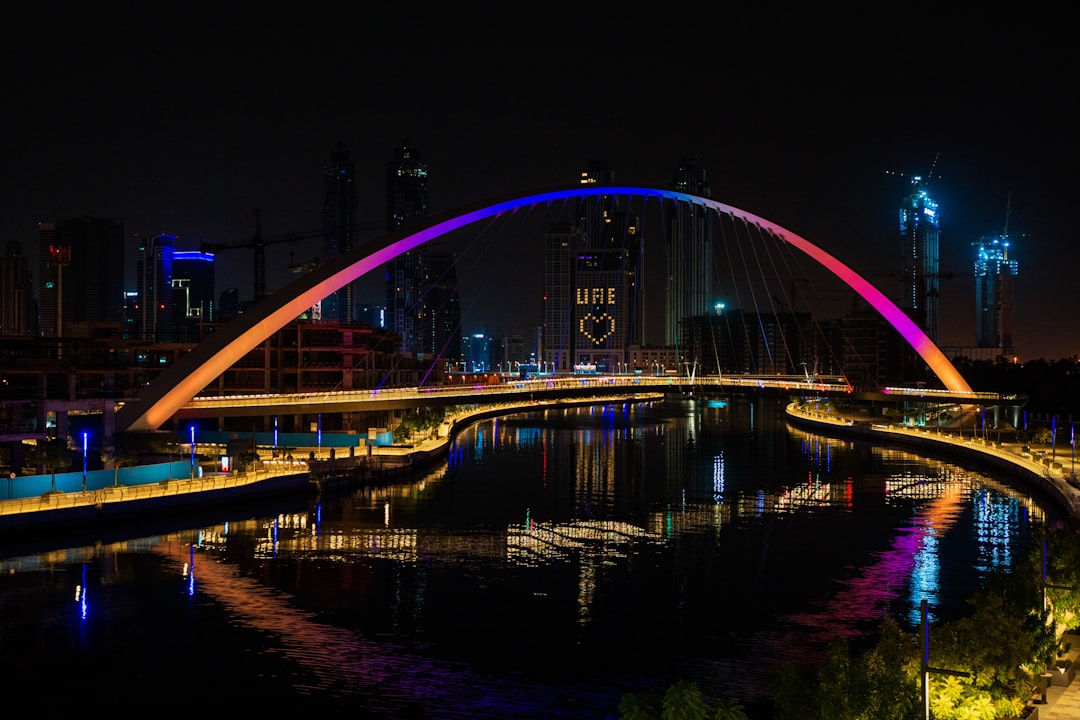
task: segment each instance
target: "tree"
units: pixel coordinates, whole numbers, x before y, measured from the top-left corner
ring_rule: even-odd
[[[668,688],[663,698],[661,720],[706,720],[709,708],[699,688],[694,682],[680,680]]]
[[[738,700],[731,698],[720,698],[716,703],[712,712],[709,716],[710,720],[749,720],[743,706]]]
[[[659,701],[655,696],[627,693],[622,695],[618,708],[620,720],[659,720],[660,716],[658,708]]]
[[[643,695],[627,693],[622,696],[618,708],[620,720],[749,720],[739,700],[723,698],[718,700],[714,705],[710,705],[696,684],[689,681],[679,680],[668,688],[662,697],[652,693]]]

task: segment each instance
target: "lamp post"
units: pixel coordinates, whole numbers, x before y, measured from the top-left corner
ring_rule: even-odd
[[[83,460],[82,483],[82,492],[86,492],[87,480],[87,464],[88,442],[88,431],[83,431]]]
[[[195,426],[193,423],[190,427],[190,445],[191,449],[190,454],[190,474],[191,480],[194,480],[195,454]]]
[[[970,672],[957,671],[931,667],[929,663],[929,634],[928,601],[924,598],[921,602],[921,614],[920,631],[922,648],[921,657],[921,679],[923,712],[925,720],[930,720],[930,672],[936,673],[971,678]]]

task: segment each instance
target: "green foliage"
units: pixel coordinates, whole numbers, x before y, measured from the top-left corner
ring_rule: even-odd
[[[734,699],[721,698],[716,703],[711,705],[694,682],[679,680],[668,688],[662,697],[652,693],[642,695],[629,693],[622,695],[618,708],[620,720],[749,720],[740,702]]]
[[[1047,530],[1047,583],[1057,589],[1047,588],[1048,607],[1043,610],[1042,546],[1016,565],[1012,572],[989,575],[980,591],[969,600],[970,615],[931,628],[930,667],[967,675],[930,672],[929,699],[934,720],[992,720],[1020,716],[1037,684],[1036,677],[1069,649],[1062,637],[1063,630],[1077,627],[1080,609],[1080,522],[1073,521],[1066,527]],[[907,633],[895,619],[887,618],[880,626],[876,645],[854,658],[845,639],[833,639],[824,662],[811,678],[802,675],[789,664],[780,666],[772,679],[773,720],[922,720],[921,651],[917,634]],[[624,695],[619,705],[620,720],[749,720],[737,700],[721,699],[710,706],[694,683],[678,681],[660,698],[654,695]],[[1055,616],[1065,614],[1067,623]]]
[[[661,720],[705,720],[708,712],[708,707],[700,690],[696,684],[685,680],[680,680],[668,688],[663,698]]]
[[[1041,444],[1047,444],[1051,443],[1053,436],[1051,430],[1046,427],[1037,427],[1024,430],[1018,430],[1016,433],[1016,440],[1021,443]]]
[[[41,468],[42,474],[63,472],[71,465],[71,452],[67,447],[65,443],[58,439],[37,442],[27,455],[27,460],[34,468]]]
[[[799,673],[791,664],[786,663],[778,666],[773,679],[773,693],[774,716],[775,720],[804,720],[815,715],[813,710],[816,706],[815,693],[815,686],[810,680]]]
[[[1050,533],[1046,538],[1047,576],[1046,581],[1049,586],[1046,590],[1049,605],[1058,630],[1062,632],[1080,627],[1080,539],[1080,522],[1074,521],[1059,532]],[[1037,561],[1041,563],[1041,549],[1039,549]]]
[[[660,720],[659,708],[660,699],[652,695],[643,695],[629,693],[622,695],[618,708],[620,720]]]
[[[720,698],[716,702],[709,716],[710,720],[749,720],[746,714],[743,706],[737,699],[731,698]]]
[[[1055,617],[1065,613],[1073,623],[1080,600],[1080,586],[1076,582],[1080,569],[1080,535],[1075,521],[1062,532],[1051,531],[1047,538],[1047,582],[1061,587],[1056,591],[1047,590],[1048,608],[1042,609],[1042,547],[1014,567],[1013,572],[988,576],[982,589],[969,600],[970,615],[933,627],[930,636],[930,667],[969,675],[930,672],[929,697],[934,720],[990,720],[1019,716],[1037,685],[1036,677],[1069,649],[1062,638],[1063,626],[1075,627]],[[917,637],[907,633],[892,619],[883,622],[876,645],[858,658],[852,658],[843,639],[832,642],[825,662],[812,679],[802,677],[789,665],[781,666],[773,679],[774,720],[840,720],[919,720],[922,716],[921,659]]]
[[[249,451],[238,454],[236,461],[236,468],[240,474],[246,474],[247,472],[257,470],[261,464],[260,457],[257,453]]]
[[[416,411],[410,411],[404,415],[398,425],[392,432],[395,442],[404,442],[412,438],[414,434],[420,434],[429,433],[440,425],[445,419],[447,415],[447,407],[439,407],[421,408]]]

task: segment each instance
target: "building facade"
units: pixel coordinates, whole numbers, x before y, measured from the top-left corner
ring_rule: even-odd
[[[428,170],[418,151],[406,141],[394,150],[394,159],[386,164],[386,232],[397,232],[428,216]],[[386,265],[386,313],[389,327],[401,337],[401,352],[412,353],[420,350],[420,304],[423,276],[421,257],[422,248],[415,248],[393,259]]]
[[[357,199],[355,183],[355,168],[350,153],[340,141],[331,152],[330,162],[324,167],[324,201],[322,213],[323,231],[323,252],[325,259],[331,260],[351,250],[355,246],[357,235]],[[355,320],[358,281],[353,281],[333,293],[322,301],[321,306],[316,312],[321,318],[349,322]]]
[[[24,254],[20,243],[12,241],[5,246],[3,254],[0,258],[0,336],[25,336],[37,334],[37,303],[34,296],[33,277],[28,256]]]
[[[57,222],[39,224],[39,327],[44,338],[84,334],[89,325],[108,323],[121,327],[124,317],[125,238],[122,220],[81,217]]]
[[[199,324],[217,322],[214,255],[197,251],[176,251],[173,256],[173,274],[171,280],[172,288],[174,325],[178,342],[194,342],[199,338]]]
[[[666,275],[665,344],[676,346],[682,344],[679,333],[684,318],[708,316],[713,310],[716,299],[714,289],[714,260],[713,255],[716,213],[694,204],[668,200],[665,215],[668,221],[666,248],[667,271]],[[677,168],[672,186],[674,190],[703,197],[711,197],[706,169],[693,160],[683,160]]]
[[[1013,309],[1015,281],[1018,273],[1017,259],[1009,257],[1010,243],[1007,234],[996,237],[985,237],[974,244],[976,255],[974,264],[976,328],[976,345],[981,348],[1000,348],[1003,354],[1012,355],[1014,346],[1013,333]]]
[[[899,211],[899,235],[902,254],[901,278],[902,286],[898,304],[933,341],[938,342],[940,263],[940,220],[938,212],[938,204],[930,195],[927,184],[922,177],[914,176],[911,181],[910,192],[905,196]]]
[[[156,343],[169,343],[176,342],[172,278],[176,235],[159,234],[154,236],[137,235],[136,262],[137,286],[136,299],[132,318],[136,335],[140,339]]]

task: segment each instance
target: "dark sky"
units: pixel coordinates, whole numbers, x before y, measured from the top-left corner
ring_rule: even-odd
[[[356,164],[362,221],[383,221],[383,173],[395,147],[408,138],[430,167],[430,210],[434,215],[511,194],[572,185],[591,158],[606,161],[620,184],[668,187],[680,158],[694,157],[708,170],[714,199],[763,216],[815,242],[873,281],[896,273],[897,209],[906,176],[934,172],[942,219],[941,270],[970,274],[973,241],[1009,228],[1020,269],[1016,300],[1016,341],[1023,359],[1068,357],[1080,353],[1078,208],[1075,61],[1064,46],[1016,34],[989,36],[914,47],[864,38],[857,46],[840,34],[829,37],[718,26],[707,42],[684,42],[669,29],[621,35],[625,23],[567,14],[536,26],[514,17],[512,36],[481,3],[460,11],[471,30],[465,36],[441,25],[452,18],[329,16],[302,9],[161,10],[151,19],[98,8],[21,21],[2,50],[6,80],[0,155],[0,237],[36,254],[37,223],[84,215],[123,218],[126,234],[178,234],[180,249],[248,241],[254,231],[253,208],[262,209],[264,236],[315,230],[320,226],[322,171],[336,142],[344,142]],[[507,295],[522,282],[491,280],[495,272],[458,277],[467,312],[464,332],[528,332],[535,321],[515,313]],[[974,289],[970,276],[942,281],[942,345],[974,344]],[[217,289],[236,285],[245,299],[252,294],[250,250],[220,253]],[[268,289],[287,281],[287,264],[319,255],[318,241],[268,248]],[[381,302],[381,286],[373,278],[370,301]],[[602,30],[601,43],[582,39]]]

